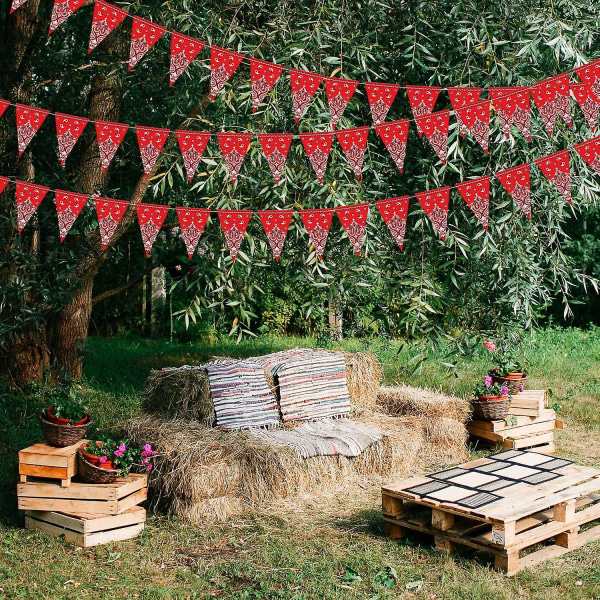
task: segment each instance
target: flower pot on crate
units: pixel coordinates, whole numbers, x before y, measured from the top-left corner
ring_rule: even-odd
[[[87,460],[86,455],[90,457],[89,453],[86,453],[80,449],[78,452],[78,474],[84,482],[103,484],[112,483],[118,478],[120,471],[116,469],[109,469],[100,464],[95,465]]]
[[[86,451],[90,444],[85,444],[79,449],[84,458],[91,464],[100,468],[111,470],[115,470],[116,468],[113,461],[110,459],[106,459],[103,463],[101,460],[102,457],[92,454]],[[101,442],[96,442],[97,447],[101,447]]]
[[[488,375],[492,377],[493,382],[508,387],[512,395],[518,394],[522,391],[521,386],[524,388],[527,380],[527,376],[524,372],[518,373],[509,373],[505,376],[500,376],[495,368],[488,372]]]
[[[62,425],[67,425],[71,422],[69,420],[64,418],[58,417],[54,414],[54,406],[52,406],[47,408],[45,413],[47,420],[55,424]],[[89,418],[87,414],[80,420],[70,424],[74,426],[78,426],[84,424]]]
[[[43,436],[48,444],[57,447],[65,447],[76,443],[84,438],[88,428],[93,421],[86,415],[84,422],[77,424],[70,424],[67,420],[67,424],[60,424],[51,421],[46,411],[42,411],[39,417]]]
[[[510,396],[506,395],[504,396],[481,396],[478,398],[471,401],[474,412],[479,419],[487,421],[503,420],[506,416],[510,407]]]

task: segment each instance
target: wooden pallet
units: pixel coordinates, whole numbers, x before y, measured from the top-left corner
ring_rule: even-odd
[[[524,391],[514,395],[512,397],[509,413],[510,415],[519,416],[531,416],[536,417],[540,415],[543,410],[547,408],[547,394],[546,390],[524,390]]]
[[[77,474],[77,450],[87,440],[82,440],[77,443],[69,446],[60,448],[51,446],[45,443],[39,443],[19,451],[19,474],[21,483],[26,483],[29,477],[55,479],[60,480],[62,487],[68,487],[71,483],[71,478]]]
[[[600,519],[600,470],[571,464],[556,471],[561,477],[536,486],[521,481],[496,492],[500,499],[475,509],[418,495],[407,490],[433,481],[430,477],[419,477],[405,480],[382,488],[382,504],[387,533],[392,538],[404,537],[409,529],[434,536],[436,549],[447,552],[463,547],[489,552],[495,556],[495,567],[511,576],[522,569],[573,550],[592,540],[600,539],[600,524],[578,534],[581,526]],[[467,470],[491,464],[493,459],[483,458],[458,467]],[[534,545],[553,543],[523,556],[519,555]]]
[[[44,511],[25,511],[25,526],[29,529],[37,529],[54,537],[63,536],[66,542],[71,542],[85,548],[102,544],[130,539],[140,534],[145,527],[146,511],[138,505],[118,515],[63,514],[58,512]]]
[[[57,512],[73,514],[117,515],[125,512],[147,499],[147,475],[131,474],[126,478],[120,478],[112,484],[92,484],[74,481],[65,489],[61,484],[51,480],[40,480],[33,482],[22,483],[17,486],[18,508],[23,510]]]

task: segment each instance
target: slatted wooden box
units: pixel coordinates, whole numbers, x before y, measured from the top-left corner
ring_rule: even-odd
[[[54,447],[44,443],[39,443],[19,451],[19,473],[21,483],[26,483],[28,478],[44,478],[60,480],[63,487],[68,487],[71,483],[71,478],[77,474],[77,450],[87,440],[82,440],[77,443],[66,447]]]
[[[64,536],[64,540],[85,548],[117,541],[127,540],[137,536],[142,532],[145,526],[146,512],[142,507],[136,506],[118,515],[63,514],[59,512],[45,511],[25,511],[25,526],[29,529],[36,529],[55,537]]]

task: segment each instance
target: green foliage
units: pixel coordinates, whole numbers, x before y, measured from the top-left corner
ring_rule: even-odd
[[[129,440],[125,439],[114,440],[109,436],[104,435],[92,440],[86,445],[85,450],[89,454],[100,457],[101,464],[107,460],[112,461],[116,468],[121,472],[121,476],[126,477],[132,469],[140,471],[149,471],[154,467],[149,458],[157,454],[150,445],[146,445],[142,451],[136,447],[131,446]]]
[[[473,396],[476,398],[480,398],[483,396],[501,396],[508,395],[508,388],[497,383],[493,383],[490,381],[488,386],[486,382],[482,383],[481,382],[476,385],[473,390]]]
[[[59,418],[68,419],[70,423],[79,422],[87,413],[87,408],[80,393],[70,385],[63,385],[55,387],[46,399],[47,409],[53,407],[52,413]]]

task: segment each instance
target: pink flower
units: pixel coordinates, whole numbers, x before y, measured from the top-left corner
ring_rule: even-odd
[[[523,384],[520,384],[519,387],[519,392],[523,392],[524,391],[524,387]]]
[[[144,444],[143,451],[147,453],[148,453],[148,455],[152,452],[152,448],[150,444],[146,444],[145,446]]]
[[[489,352],[493,352],[496,351],[497,348],[494,342],[489,341],[485,341],[484,343],[483,341],[483,345]]]
[[[146,467],[146,472],[150,472],[152,470],[153,466],[152,464],[149,464],[147,468]]]
[[[119,449],[115,451],[114,454],[117,457],[121,457],[123,453],[124,452],[120,449]]]
[[[490,376],[485,376],[484,379],[484,383],[486,387],[490,387],[492,384],[492,377]]]
[[[502,386],[501,389],[501,394],[503,395],[507,395],[509,394],[509,390],[508,387],[504,386]]]
[[[119,447],[119,451],[122,453],[126,451],[126,445],[123,443],[121,443]]]
[[[100,457],[99,462],[101,463],[105,463],[107,461],[108,457],[104,455],[105,456]]]

